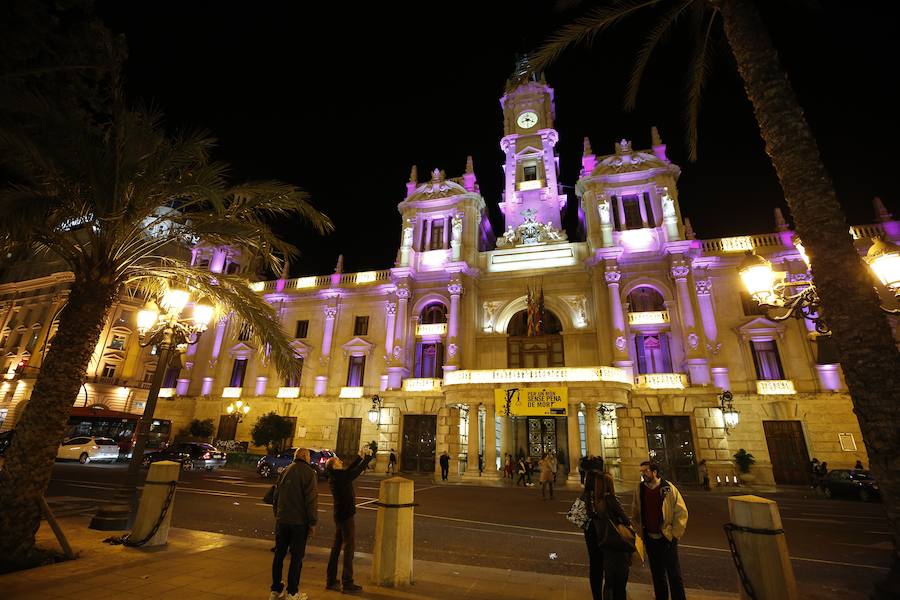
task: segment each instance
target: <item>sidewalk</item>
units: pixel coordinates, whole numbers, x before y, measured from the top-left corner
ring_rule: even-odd
[[[272,555],[269,541],[172,528],[167,548],[145,550],[103,544],[102,540],[114,533],[89,530],[87,517],[71,517],[59,520],[79,559],[0,576],[0,592],[5,599],[65,599],[126,594],[130,598],[164,598],[176,600],[243,600],[268,598]],[[535,600],[540,599],[569,600],[590,598],[588,579],[415,560],[414,585],[395,589],[378,587],[368,584],[372,555],[356,553],[356,579],[365,589],[356,598],[419,600],[432,599]],[[308,546],[301,579],[301,590],[307,592],[312,600],[337,600],[348,596],[324,589],[328,549]],[[737,600],[737,594],[688,590],[688,598],[698,600]],[[653,591],[647,585],[629,584],[629,599],[650,600]],[[43,522],[37,541],[43,547],[58,547],[48,527]]]

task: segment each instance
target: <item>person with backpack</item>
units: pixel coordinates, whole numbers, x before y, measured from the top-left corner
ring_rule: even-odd
[[[582,498],[587,508],[590,524],[585,531],[585,537],[589,558],[589,579],[593,600],[627,600],[626,590],[632,556],[635,549],[633,544],[634,538],[631,521],[622,507],[615,493],[614,481],[610,475],[598,469],[591,469],[586,472],[586,482]],[[623,525],[629,535],[629,539],[625,539],[619,533]]]

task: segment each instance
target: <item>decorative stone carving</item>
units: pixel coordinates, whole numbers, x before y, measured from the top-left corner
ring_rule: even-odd
[[[337,312],[337,307],[333,306],[324,306],[323,311],[326,319],[331,320],[335,319]]]
[[[457,279],[453,279],[448,285],[448,292],[452,295],[457,295],[457,296],[462,294],[464,290],[462,283]]]
[[[403,230],[402,245],[404,248],[408,248],[412,246],[413,238],[413,228],[412,224],[411,219],[407,218],[406,220],[406,224]]]
[[[393,349],[393,357],[395,360],[399,360],[403,353],[403,348],[399,345],[395,345]]]
[[[699,338],[696,333],[692,332],[688,334],[687,339],[688,344],[691,349],[696,349],[699,344]]]
[[[674,201],[669,195],[667,188],[663,187],[663,193],[661,199],[661,203],[664,217],[675,218],[676,215],[674,205]]]
[[[396,315],[397,309],[397,304],[393,302],[388,302],[387,305],[387,314],[390,315]]]
[[[535,220],[536,211],[532,209],[527,209],[521,212],[524,222],[515,228],[509,226],[503,236],[497,239],[496,248],[509,248],[521,246],[563,242],[567,240],[567,234],[555,227],[551,220],[544,224]]]
[[[622,353],[625,349],[627,341],[625,337],[620,335],[615,340],[615,347]]]
[[[678,280],[687,278],[690,272],[690,268],[686,265],[682,263],[676,263],[671,266],[671,274],[674,279]]]
[[[711,354],[716,355],[720,352],[722,345],[720,342],[713,343],[706,342],[706,348]]]
[[[402,283],[397,286],[396,293],[397,297],[405,300],[410,298],[411,293],[408,284]]]
[[[451,226],[454,240],[459,240],[461,236],[463,227],[463,213],[457,213],[452,216],[452,224]]]
[[[710,277],[705,277],[703,278],[695,279],[696,291],[697,295],[710,295],[711,291],[711,287],[712,283]]]
[[[449,357],[453,357],[457,354],[458,350],[458,346],[454,343],[450,343],[447,348],[448,355]]]
[[[604,275],[607,284],[618,284],[621,278],[621,273],[616,265],[607,265]]]
[[[574,315],[573,321],[577,327],[584,327],[587,325],[586,302],[586,297],[583,295],[571,295],[569,296],[563,296],[559,297],[572,309]]]
[[[598,208],[602,224],[610,224],[610,206],[608,200],[604,198],[598,205]]]

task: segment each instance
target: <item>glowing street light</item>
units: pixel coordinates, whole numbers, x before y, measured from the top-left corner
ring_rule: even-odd
[[[869,249],[865,258],[871,269],[881,282],[894,293],[896,297],[900,296],[900,248],[896,245],[881,239],[874,239],[872,245]]]

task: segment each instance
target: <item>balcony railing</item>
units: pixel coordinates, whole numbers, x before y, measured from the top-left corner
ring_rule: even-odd
[[[435,323],[433,324],[418,324],[416,327],[416,336],[442,336],[447,334],[447,323]]]
[[[784,241],[780,233],[761,234],[702,240],[701,247],[704,253],[742,253],[746,251],[769,247],[784,246]],[[849,229],[853,239],[869,239],[883,236],[885,232],[883,224],[878,223],[853,226]]]
[[[347,273],[341,274],[337,285],[343,286],[350,285],[362,285],[384,283],[390,281],[390,270],[382,270],[356,273]],[[336,275],[317,275],[284,280],[283,291],[291,291],[299,289],[310,289],[330,287],[334,285],[332,279]],[[250,288],[257,292],[264,293],[278,291],[279,280],[252,282]]]
[[[435,378],[409,378],[404,380],[403,381],[402,390],[408,392],[419,392],[440,391],[442,386],[442,380]]]
[[[687,375],[680,373],[654,373],[650,374],[644,374],[636,376],[636,384],[638,388],[655,389],[683,389],[688,386]]]
[[[757,392],[758,395],[791,395],[796,394],[796,390],[792,380],[759,380],[756,382]]]
[[[666,324],[670,322],[668,311],[646,311],[642,312],[628,312],[628,319],[629,325],[641,325],[662,324]]]
[[[353,399],[362,398],[364,393],[364,387],[342,387],[340,391],[339,397],[344,398]]]
[[[276,395],[277,398],[299,398],[300,389],[299,387],[280,387]]]
[[[224,387],[222,393],[222,398],[241,398],[242,389],[241,387]]]

